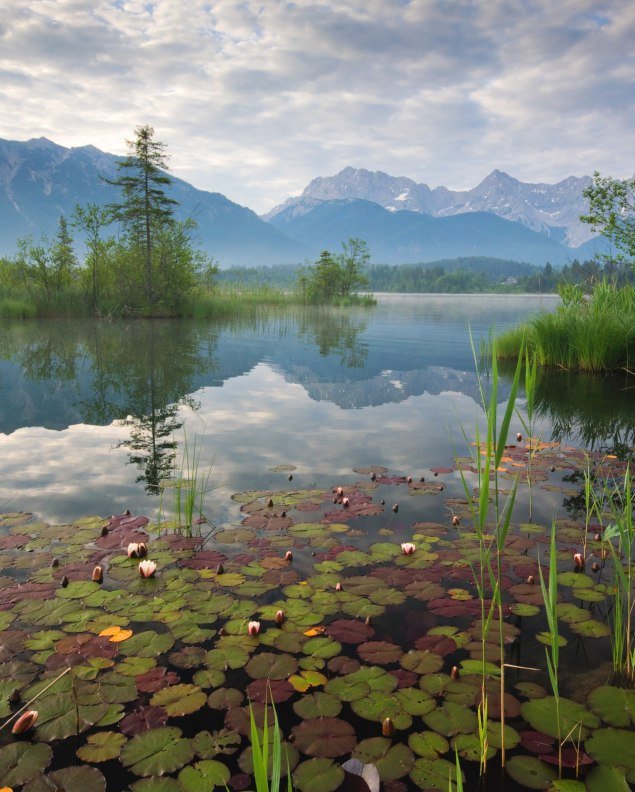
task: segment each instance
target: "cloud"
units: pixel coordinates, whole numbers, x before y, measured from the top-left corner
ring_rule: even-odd
[[[135,125],[150,122],[171,153],[174,174],[261,211],[299,191],[316,175],[329,175],[350,164],[456,188],[473,186],[496,166],[526,180],[549,181],[598,169],[621,176],[631,175],[635,144],[632,139],[635,7],[626,0],[489,0],[483,3],[464,0],[325,0],[321,2],[262,0],[203,2],[104,0],[89,4],[76,0],[15,0],[0,7],[3,136],[21,139],[45,135],[64,145],[93,145],[120,154]]]

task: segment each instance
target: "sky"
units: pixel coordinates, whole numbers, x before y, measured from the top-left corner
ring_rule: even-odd
[[[199,188],[220,193],[260,213],[301,192],[313,177],[333,175],[349,165],[456,189],[473,188],[496,167],[524,181],[553,183],[570,175],[591,175],[594,170],[620,178],[634,176],[635,164],[635,3],[630,0],[330,0],[319,2],[272,0],[27,0],[0,0],[0,137],[18,141],[43,136],[67,147],[91,144],[112,154],[123,154],[136,126],[150,124],[170,155],[171,172]]]

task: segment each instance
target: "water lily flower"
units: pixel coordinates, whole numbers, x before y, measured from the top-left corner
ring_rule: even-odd
[[[103,569],[100,565],[96,565],[93,570],[92,575],[92,582],[103,583]]]
[[[397,513],[399,509],[399,508],[398,504],[394,504],[392,507],[392,511],[395,513]]]
[[[338,591],[342,591],[342,586],[341,582],[337,582],[335,586],[335,590]]]
[[[456,527],[460,524],[460,519],[458,515],[454,515],[452,518],[452,524],[455,528]]]
[[[140,556],[139,551],[139,544],[130,542],[128,545],[127,550],[127,554],[128,558],[136,558]]]
[[[457,666],[453,666],[451,670],[450,675],[451,679],[456,680],[460,678],[460,674],[459,670]]]
[[[339,485],[336,489],[336,494],[338,497],[342,497],[344,492],[342,487],[340,486]]]
[[[521,433],[519,431],[516,436],[517,442],[521,442],[523,438]]]
[[[348,508],[350,504],[350,501],[348,497],[344,497],[342,500],[342,505],[344,508]]]
[[[283,623],[285,619],[285,615],[283,610],[279,610],[276,612],[275,619],[275,623],[279,625]]]
[[[20,735],[30,730],[36,722],[38,718],[38,712],[35,710],[28,710],[17,718],[12,727],[12,733],[15,735]]]
[[[407,483],[410,484],[413,482],[413,478],[412,476],[408,476],[407,479]]]
[[[260,631],[260,621],[250,621],[248,625],[248,632],[250,636],[257,636]]]
[[[401,544],[401,548],[404,555],[410,555],[414,553],[416,549],[416,545],[411,542],[406,542]]]
[[[141,541],[138,545],[138,556],[141,558],[146,556],[147,554],[147,547],[145,543]]]
[[[139,572],[142,578],[146,578],[153,577],[156,571],[157,567],[156,563],[152,561],[148,560],[144,560],[139,563]]]
[[[574,563],[577,568],[581,569],[581,570],[585,568],[585,560],[582,554],[580,553],[575,553],[573,557]]]
[[[288,550],[287,550],[285,554],[285,560],[290,562],[291,560],[292,562],[293,556],[292,551]]]

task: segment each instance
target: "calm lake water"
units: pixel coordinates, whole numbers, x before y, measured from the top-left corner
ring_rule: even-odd
[[[518,484],[513,516],[496,571],[502,618],[487,637],[475,582],[482,559],[468,500],[478,483],[474,442],[491,382],[486,365],[478,376],[472,352],[497,333],[557,304],[553,297],[389,295],[373,309],[272,312],[256,319],[198,323],[175,321],[43,321],[4,323],[0,334],[0,719],[40,692],[32,763],[15,759],[32,735],[18,743],[7,729],[0,740],[0,782],[16,787],[177,792],[212,788],[251,789],[252,762],[245,692],[260,719],[271,696],[276,703],[298,792],[351,792],[351,780],[340,766],[351,754],[379,768],[385,792],[445,789],[458,750],[468,789],[501,792],[554,788],[555,738],[576,734],[563,774],[571,781],[580,762],[595,788],[625,789],[635,779],[634,742],[623,691],[609,686],[616,561],[593,520],[616,505],[627,478],[626,456],[635,444],[634,379],[539,371],[532,434],[542,442],[526,441],[526,394],[521,390],[495,481],[502,500]],[[567,714],[559,727],[545,664],[545,618],[539,581],[552,523],[556,524],[561,693]],[[187,472],[187,458],[207,490],[200,506],[208,522],[173,531],[175,479]],[[476,708],[487,684],[490,760],[484,784],[479,784]],[[143,578],[128,543],[146,541],[157,574]],[[585,521],[581,492],[586,469],[599,493],[595,515]],[[502,769],[499,665],[505,658],[506,764]],[[501,364],[499,418],[509,394],[513,366]],[[492,494],[487,530],[493,527],[499,497]],[[380,737],[388,717],[396,733]]]
[[[483,338],[557,304],[556,297],[381,295],[376,309],[299,311],[252,320],[199,323],[176,321],[109,322],[53,320],[3,324],[0,336],[0,499],[3,510],[29,510],[50,521],[66,521],[84,514],[117,514],[127,509],[154,517],[161,505],[156,486],[182,457],[184,435],[197,453],[200,470],[211,469],[212,491],[206,504],[218,524],[227,519],[227,497],[238,490],[279,487],[287,475],[271,470],[280,465],[292,465],[297,486],[328,486],[358,466],[382,465],[401,474],[419,475],[468,451],[463,431],[472,439],[476,420],[483,417],[469,333],[477,350]],[[632,445],[635,420],[632,393],[620,378],[575,377],[563,372],[546,372],[539,379],[537,428],[542,438],[572,440],[592,447]],[[501,402],[509,392],[509,377],[502,376]],[[511,427],[513,435],[522,428],[517,417]]]

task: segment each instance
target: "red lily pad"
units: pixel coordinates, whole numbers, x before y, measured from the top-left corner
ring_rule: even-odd
[[[293,687],[287,680],[257,679],[247,686],[247,694],[250,701],[264,703],[272,701],[277,704],[288,700],[295,692]]]
[[[179,684],[180,678],[175,672],[171,671],[164,667],[159,666],[151,669],[147,672],[135,677],[137,688],[140,692],[150,693],[154,693],[169,685]]]
[[[374,635],[375,631],[372,626],[362,621],[356,620],[337,620],[328,625],[325,631],[327,635],[335,639],[341,643],[354,644],[360,644],[366,641]]]
[[[304,721],[292,729],[296,747],[305,754],[313,757],[334,758],[351,752],[357,743],[357,739],[353,727],[344,720],[337,718],[317,718]]]
[[[124,718],[119,724],[120,729],[125,735],[132,736],[159,727],[164,726],[168,719],[168,715],[163,707],[148,705],[135,710]]]

